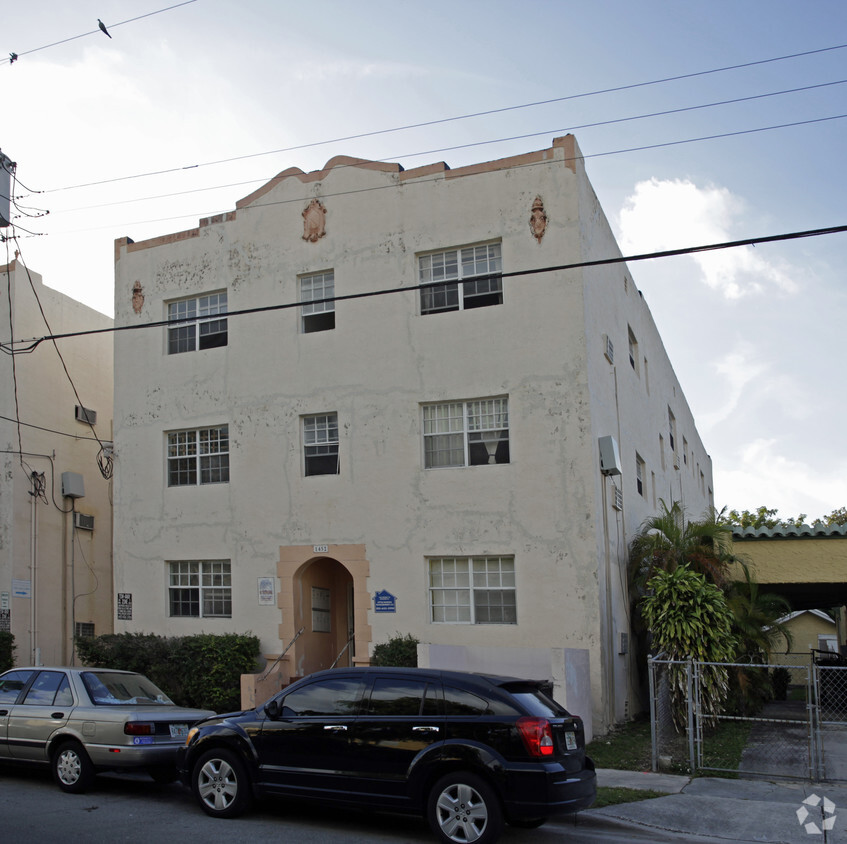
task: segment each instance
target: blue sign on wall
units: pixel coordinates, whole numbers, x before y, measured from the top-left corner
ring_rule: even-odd
[[[396,597],[386,590],[379,590],[374,595],[374,612],[396,612]]]

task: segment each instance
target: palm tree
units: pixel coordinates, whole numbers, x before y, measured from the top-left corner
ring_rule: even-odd
[[[793,642],[791,632],[779,619],[791,611],[791,606],[787,599],[775,593],[761,593],[757,582],[749,567],[743,561],[737,560],[743,571],[744,579],[732,582],[727,591],[727,602],[733,614],[734,622],[733,626],[739,641],[737,659],[758,662],[767,662],[768,654],[784,641],[786,645],[786,652],[791,649]]]
[[[693,570],[703,574],[709,581],[722,588],[726,586],[730,567],[734,559],[732,552],[732,528],[719,522],[719,514],[712,508],[698,521],[687,520],[683,509],[679,502],[673,502],[669,508],[662,499],[660,512],[644,521],[638,534],[630,545],[630,585],[635,588],[633,597],[640,597],[647,583],[658,570],[673,572],[679,565],[686,565]]]

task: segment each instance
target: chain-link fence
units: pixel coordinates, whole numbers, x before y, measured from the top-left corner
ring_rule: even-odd
[[[749,778],[785,777],[803,779],[847,779],[847,666],[816,666],[806,653],[805,659],[765,666],[753,663],[705,663],[650,658],[649,669],[653,750],[653,770],[680,772],[710,771],[739,774]],[[718,679],[725,680],[735,689],[748,689],[758,683],[769,683],[769,672],[780,668],[790,672],[791,682],[786,700],[769,700],[757,714],[733,714],[709,712],[706,689]],[[839,769],[839,761],[843,756],[845,761]]]

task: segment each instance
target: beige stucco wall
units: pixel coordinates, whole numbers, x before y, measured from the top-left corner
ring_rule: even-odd
[[[816,538],[809,536],[795,538],[791,537],[736,541],[733,550],[747,561],[755,573],[758,581],[764,583],[792,583],[799,582],[822,583],[844,583],[847,579],[847,538],[838,536]]]
[[[503,305],[421,317],[417,290],[337,302],[335,330],[303,335],[296,307],[230,317],[227,348],[167,356],[164,329],[122,332],[116,343],[116,591],[132,593],[134,618],[120,629],[258,633],[264,653],[279,653],[290,630],[288,581],[281,578],[278,607],[257,605],[255,578],[280,574],[281,558],[294,546],[361,546],[368,565],[365,608],[357,597],[357,659],[362,658],[360,613],[366,612],[371,646],[400,631],[433,646],[459,645],[482,658],[483,649],[542,648],[586,654],[571,660],[571,698],[588,688],[597,723],[626,715],[634,694],[627,655],[617,654],[626,624],[623,566],[626,540],[656,504],[651,492],[643,497],[634,492],[634,451],[652,462],[668,402],[673,401],[682,424],[691,417],[643,301],[620,268],[607,272],[559,271],[505,279]],[[338,297],[416,285],[418,252],[501,241],[504,271],[542,268],[618,252],[576,155],[572,137],[546,150],[505,161],[451,171],[437,165],[401,173],[396,166],[338,162],[313,175],[287,171],[225,215],[186,233],[141,243],[116,243],[116,320],[127,327],[164,319],[168,300],[227,289],[230,312],[297,302],[298,274],[333,269]],[[429,621],[426,557],[514,554],[518,597],[518,625],[437,625]],[[503,396],[510,400],[510,464],[434,470],[423,469],[421,403]],[[231,559],[234,577],[232,619],[168,619],[166,560]],[[164,447],[166,431],[227,423],[230,431],[230,484],[184,488],[166,487]],[[303,478],[301,416],[337,411],[340,431],[340,474]],[[621,438],[626,520],[612,509],[599,469],[597,437],[609,434]],[[625,383],[626,322],[634,322],[650,364],[650,390]],[[302,240],[304,209],[315,195],[327,207],[326,236],[313,243]],[[549,226],[539,243],[528,227],[534,197],[542,195]],[[397,596],[397,613],[374,613],[371,596],[380,589]],[[602,357],[602,334],[614,332],[621,359],[613,367]],[[705,487],[685,499],[699,515],[710,499]],[[661,489],[676,489],[676,470],[658,468]],[[134,312],[131,291],[140,282],[145,305]],[[563,702],[569,694],[562,667],[555,669]],[[706,455],[692,422],[687,439]]]
[[[112,390],[112,334],[106,333],[58,340],[58,349],[78,392],[78,399],[64,371],[60,355],[50,341],[41,342],[32,353],[15,355],[13,376],[11,356],[0,355],[0,414],[8,419],[0,421],[3,475],[0,484],[0,593],[13,593],[13,583],[28,582],[36,597],[10,597],[11,629],[16,639],[18,664],[27,664],[37,657],[32,648],[38,648],[43,664],[67,664],[70,660],[74,621],[94,623],[95,634],[112,632],[113,602],[111,555],[112,525],[109,481],[101,475],[96,461],[100,448],[89,426],[75,420],[75,405],[80,404],[97,412],[96,432],[102,442],[111,442]],[[44,285],[40,275],[16,261],[0,270],[11,286],[15,340],[90,330],[109,329],[113,320]],[[73,472],[83,476],[85,496],[74,501],[62,497],[61,473]],[[94,517],[95,531],[73,530],[71,506],[81,513]],[[33,510],[31,473],[44,474],[45,488]],[[9,301],[4,297],[0,315],[3,337],[8,339]],[[15,383],[21,429],[15,426]],[[49,329],[39,308],[39,301],[49,324]],[[32,566],[35,562],[34,591]]]

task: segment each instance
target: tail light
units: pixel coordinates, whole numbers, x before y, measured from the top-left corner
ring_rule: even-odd
[[[124,733],[128,735],[142,736],[155,735],[155,725],[150,722],[127,722],[124,726]]]
[[[516,725],[523,741],[530,754],[535,757],[549,757],[554,755],[554,744],[551,725],[547,719],[539,717],[525,716],[517,720]]]

